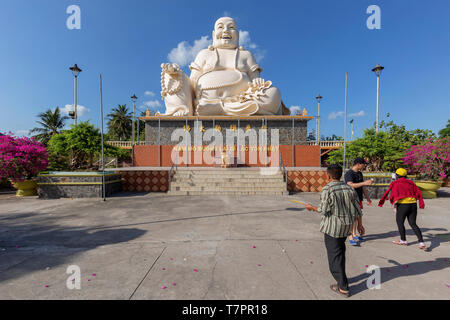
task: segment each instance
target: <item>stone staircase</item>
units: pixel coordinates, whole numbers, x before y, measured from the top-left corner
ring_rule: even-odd
[[[261,174],[260,168],[205,168],[191,169],[184,168],[176,171],[170,183],[168,194],[171,195],[283,195],[288,194],[286,182],[284,180],[283,174],[280,170],[274,174]]]

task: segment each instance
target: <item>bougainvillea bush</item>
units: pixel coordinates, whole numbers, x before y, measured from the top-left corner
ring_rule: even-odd
[[[41,171],[45,170],[48,165],[48,155],[45,146],[41,143],[36,141],[32,138],[24,137],[14,137],[12,134],[6,135],[1,134],[0,137],[0,178],[10,179],[15,182],[30,179],[36,176]]]
[[[406,155],[403,159],[404,163],[408,166],[410,173],[416,173],[420,174],[421,178],[436,181],[447,178],[450,174],[450,138],[440,138],[442,139],[432,140],[420,145],[413,145],[410,149],[406,151]]]

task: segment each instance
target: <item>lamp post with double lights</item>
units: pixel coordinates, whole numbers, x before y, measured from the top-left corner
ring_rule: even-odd
[[[384,67],[378,64],[377,64],[375,68],[372,69],[372,71],[376,74],[377,78],[377,98],[376,117],[376,131],[378,134],[379,124],[379,99],[380,83],[380,79],[381,73],[384,68]]]
[[[79,75],[82,70],[76,65],[78,64],[74,64],[74,66],[69,68],[74,76],[74,108],[73,117],[75,126],[77,126],[77,79]],[[71,115],[73,114],[69,113],[70,116],[73,116]]]
[[[316,98],[316,99],[318,102],[318,112],[316,125],[317,127],[317,134],[316,132],[317,138],[316,136],[317,145],[320,145],[320,101],[321,101],[323,97],[319,94],[318,95]]]

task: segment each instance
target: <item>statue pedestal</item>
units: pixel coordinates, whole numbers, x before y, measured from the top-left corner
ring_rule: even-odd
[[[201,116],[174,117],[170,116],[151,116],[138,118],[145,122],[145,145],[134,147],[135,166],[166,166],[170,167],[173,163],[170,154],[174,148],[178,151],[188,150],[193,153],[205,151],[205,148],[212,148],[213,136],[217,138],[221,136],[224,149],[232,163],[235,154],[239,159],[238,150],[244,153],[258,150],[266,146],[270,155],[272,151],[280,152],[285,166],[300,166],[303,162],[295,160],[297,147],[307,147],[311,148],[317,146],[309,146],[306,140],[307,134],[307,122],[314,118],[307,116],[250,116],[246,117],[220,116],[211,117]],[[188,162],[188,166],[208,166],[203,160],[201,163]],[[320,166],[320,148],[318,146],[317,159],[312,166]],[[246,159],[245,166],[266,166],[262,163],[252,164]],[[214,150],[215,156],[219,156],[220,150]],[[230,155],[230,145],[234,149]],[[290,153],[286,150],[290,149]]]

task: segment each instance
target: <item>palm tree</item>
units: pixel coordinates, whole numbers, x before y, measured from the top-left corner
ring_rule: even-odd
[[[62,116],[59,107],[56,107],[53,113],[51,109],[49,109],[45,112],[37,114],[39,119],[40,117],[40,121],[35,121],[42,126],[41,127],[37,127],[31,130],[29,134],[38,133],[32,137],[46,145],[53,135],[60,133],[60,131],[65,125],[65,121],[70,118],[67,116]]]
[[[108,134],[114,139],[119,139],[120,141],[129,139],[131,135],[132,127],[132,117],[125,103],[125,105],[120,105],[112,110],[112,112],[107,115],[108,120],[107,124],[108,130]]]

